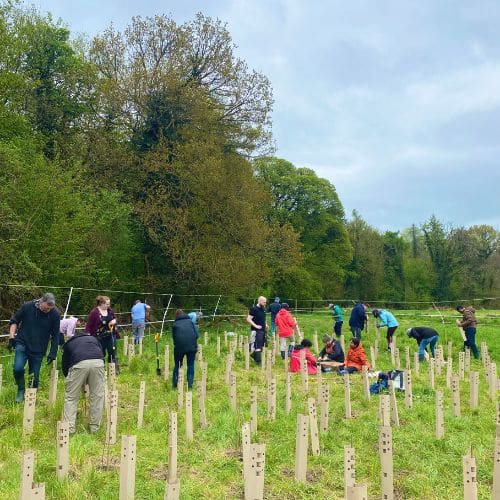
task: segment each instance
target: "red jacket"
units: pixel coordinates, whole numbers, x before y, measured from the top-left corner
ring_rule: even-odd
[[[289,337],[293,336],[293,330],[296,324],[296,320],[292,316],[288,310],[281,308],[275,318],[275,323],[278,329],[279,337]]]
[[[302,350],[306,353],[305,354],[307,364],[308,374],[312,375],[317,373],[316,360],[307,347],[300,349],[293,349],[290,359],[289,368],[291,372],[300,372],[300,354]]]
[[[362,367],[366,365],[370,370],[371,366],[367,359],[361,342],[357,348],[350,347],[348,351],[347,358],[345,362],[345,367],[355,367],[358,371],[362,371]]]

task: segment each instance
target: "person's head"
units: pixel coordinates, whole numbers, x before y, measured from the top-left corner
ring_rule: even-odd
[[[259,296],[257,300],[257,305],[262,308],[266,307],[267,301],[266,297],[262,296]]]
[[[463,305],[457,305],[456,308],[457,311],[461,313],[462,313],[465,308]]]
[[[110,298],[107,296],[104,295],[100,295],[96,297],[96,303],[97,307],[102,307],[100,308],[109,307],[110,305]]]
[[[301,346],[305,348],[309,348],[312,347],[312,342],[308,339],[303,338],[301,342]]]
[[[282,309],[289,310],[289,304],[287,303],[282,303],[281,305]]]
[[[199,319],[203,317],[204,316],[202,311],[196,311],[196,318]]]
[[[139,299],[137,299],[134,301],[134,305],[137,304],[141,303],[141,300]]]
[[[280,298],[279,297],[275,297],[274,301],[277,303],[281,302],[280,301]]]
[[[179,308],[179,309],[176,310],[175,315],[175,319],[179,318],[180,316],[184,314],[184,310]]]
[[[43,312],[47,313],[53,309],[55,308],[55,296],[51,293],[48,292],[43,294],[39,301],[39,309]]]
[[[350,343],[351,347],[356,348],[360,345],[360,339],[358,338],[352,338]]]
[[[412,330],[414,329],[410,328],[406,331],[408,337],[411,337],[412,334]]]
[[[322,341],[323,339],[323,343],[326,344],[330,343],[333,339],[332,337],[328,335],[324,335]]]
[[[378,309],[374,309],[373,308],[372,313],[375,318],[378,318],[380,313]]]

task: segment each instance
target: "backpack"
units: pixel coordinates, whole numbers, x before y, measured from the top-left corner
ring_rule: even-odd
[[[392,381],[393,381],[394,387],[395,389],[403,391],[405,390],[404,377],[404,372],[401,370],[394,370],[390,372],[389,371],[389,376]]]

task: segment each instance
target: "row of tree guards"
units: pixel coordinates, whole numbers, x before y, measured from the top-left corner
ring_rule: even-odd
[[[308,374],[303,350],[301,356],[300,384],[288,370],[288,357],[282,365],[285,372],[285,389],[284,412],[288,416],[292,409],[292,390],[301,391],[305,398],[305,413],[297,414],[294,476],[297,482],[307,482],[308,454],[321,455],[320,435],[329,431],[330,386],[319,369],[315,377]],[[250,418],[241,428],[242,473],[245,499],[254,500],[264,498],[266,449],[265,443],[252,442],[252,437],[258,433],[258,392],[255,384],[250,391]],[[427,365],[429,387],[435,389],[435,377],[446,368],[446,385],[452,395],[452,413],[455,418],[461,417],[460,398],[460,384],[468,373],[470,392],[469,406],[472,411],[479,407],[480,372],[470,370],[470,351],[460,352],[458,358],[458,372],[453,372],[452,343],[448,342],[448,357],[445,361],[442,347],[436,348],[436,355]],[[394,499],[394,472],[392,428],[400,426],[395,386],[389,381],[389,394],[379,395],[379,441],[378,450],[381,468],[380,484],[383,499]],[[227,350],[224,381],[228,388],[229,405],[235,412],[242,401],[238,396],[235,352],[244,352],[243,373],[250,369],[246,335],[238,335],[229,339],[226,332],[223,337],[224,345]],[[108,364],[105,393],[106,433],[102,466],[110,468],[110,445],[117,443],[118,403],[115,364]],[[123,435],[121,443],[119,494],[120,499],[134,499],[136,452],[136,435]],[[262,357],[262,369],[267,385],[267,420],[275,421],[278,405],[276,371],[279,346],[275,339]],[[171,411],[170,416],[168,453],[168,474],[165,486],[165,499],[179,499],[181,485],[177,470],[177,412]],[[21,466],[20,499],[40,499],[45,497],[45,484],[34,484],[35,454],[30,450],[24,452]],[[344,493],[346,499],[367,499],[367,485],[356,482],[355,465],[355,450],[348,442],[344,447]],[[194,440],[193,409],[193,393],[185,390],[184,370],[179,369],[177,411],[184,411],[185,438],[189,442]],[[66,478],[70,469],[69,452],[69,428],[67,422],[59,421],[57,425],[56,473],[59,480]],[[208,364],[203,357],[203,347],[209,346],[208,335],[205,331],[204,346],[200,345],[197,356],[201,367],[201,377],[197,384],[197,399],[200,429],[209,425],[205,410],[205,402],[207,395]],[[472,448],[463,457],[463,481],[464,499],[477,499],[477,483],[475,459]],[[499,385],[495,363],[491,360],[487,345],[483,341],[481,348],[484,375],[490,399],[496,402]],[[419,373],[422,367],[415,352],[412,368],[409,350],[406,346],[404,375],[405,385],[404,405],[409,409],[413,408],[412,385],[412,373]],[[500,498],[500,406],[496,403],[496,435],[493,468],[493,498]],[[30,435],[34,429],[37,389],[26,389],[23,422],[23,435]],[[445,436],[444,404],[443,390],[435,390],[435,437],[440,440]],[[140,381],[137,415],[137,429],[143,426],[146,391],[146,382]],[[351,396],[351,378],[347,375],[343,376],[345,403],[345,419],[352,419]],[[57,396],[58,372],[54,363],[51,371],[48,404],[54,406]],[[366,399],[371,400],[367,367],[361,373],[363,392]],[[123,349],[130,361],[135,355],[136,346],[124,337]],[[166,344],[164,360],[165,379],[169,377],[170,348]],[[392,362],[397,369],[400,364],[397,347],[393,344]],[[221,357],[222,336],[216,336],[216,356]],[[88,412],[88,391],[86,387],[83,408],[84,414]],[[376,363],[377,345],[371,348],[372,362]],[[310,396],[310,383],[315,386],[315,397]],[[2,387],[3,368],[0,364],[0,391]],[[139,356],[142,352],[142,344],[138,344]],[[314,346],[317,350],[317,334]]]

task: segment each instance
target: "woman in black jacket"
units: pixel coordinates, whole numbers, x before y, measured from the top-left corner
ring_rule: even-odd
[[[174,352],[174,361],[173,378],[172,382],[173,388],[177,388],[179,367],[182,367],[184,355],[187,361],[187,374],[188,388],[192,389],[194,378],[194,367],[197,348],[198,330],[189,317],[182,309],[178,309],[175,314],[175,318],[172,330],[173,334]]]

